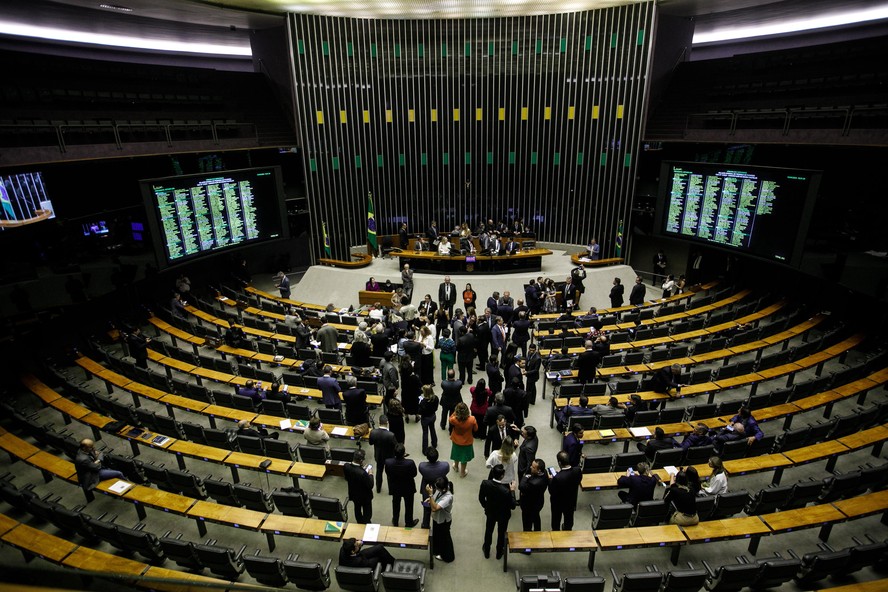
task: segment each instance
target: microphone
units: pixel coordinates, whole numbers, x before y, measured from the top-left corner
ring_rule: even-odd
[[[267,484],[266,490],[270,490],[269,473],[267,469],[272,463],[272,459],[266,459],[259,464],[259,467],[266,472],[266,486]]]

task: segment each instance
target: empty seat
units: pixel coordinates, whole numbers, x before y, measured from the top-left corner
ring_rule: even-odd
[[[604,592],[605,584],[605,578],[600,576],[571,576],[563,579],[563,592]]]
[[[271,495],[273,501],[279,512],[285,515],[301,517],[312,517],[312,508],[307,494],[303,491],[284,491],[274,490]]]
[[[710,566],[704,559],[703,564],[708,573],[707,579],[705,585],[705,589],[710,592],[738,592],[750,585],[748,584],[759,571],[759,566],[754,563],[741,563],[723,565],[714,570]]]
[[[668,511],[668,506],[664,500],[650,500],[639,503],[631,520],[630,524],[635,527],[648,526],[660,524],[665,521]]]
[[[383,589],[387,592],[396,592],[400,591],[413,592],[421,592],[424,590],[426,569],[422,562],[416,561],[403,560],[399,559],[395,563],[382,573],[382,579]]]
[[[289,581],[281,560],[275,557],[260,556],[258,550],[255,556],[245,555],[243,559],[245,567],[250,576],[257,580],[261,584],[273,587],[284,587]],[[295,559],[299,557],[291,557]]]
[[[794,485],[788,485],[786,486],[765,488],[756,493],[750,500],[744,510],[746,514],[750,516],[760,514],[770,513],[782,508],[787,503],[793,490]]]
[[[663,573],[655,572],[628,573],[619,575],[611,568],[613,580],[613,592],[658,592],[663,580]]]
[[[374,569],[337,566],[334,570],[335,576],[340,589],[352,592],[376,592],[378,589],[379,578],[381,571],[381,564]]]
[[[705,569],[684,569],[682,570],[673,570],[666,573],[662,585],[661,592],[696,592],[702,589],[708,575]]]
[[[245,568],[243,557],[243,553],[246,547],[242,546],[239,551],[236,552],[231,548],[215,545],[216,540],[212,540],[207,544],[202,544],[194,545],[194,549],[200,561],[206,569],[207,567],[215,574],[231,581],[236,581],[243,572]]]
[[[188,472],[172,469],[168,469],[167,474],[170,485],[175,488],[180,492],[189,497],[206,500],[208,496],[202,480],[198,477]]]
[[[247,508],[251,510],[263,512],[272,512],[274,508],[270,494],[259,488],[243,484],[238,484],[233,487],[238,500]]]
[[[243,453],[261,456],[266,456],[266,450],[263,438],[243,435],[237,435],[236,438],[238,447]]]
[[[140,554],[152,563],[163,563],[166,557],[157,537],[152,533],[143,530],[145,524],[140,524],[135,528],[129,528],[118,525],[117,529],[120,542],[132,552]]]
[[[734,492],[730,492],[717,495],[715,503],[710,519],[714,520],[724,518],[730,517],[738,513],[742,512],[749,500],[749,494],[744,490]]]
[[[598,529],[621,528],[627,527],[633,515],[634,507],[630,504],[617,504],[613,505],[602,505],[596,510],[595,505],[591,506],[593,518],[592,521],[592,529]]]
[[[530,590],[553,589],[561,589],[561,579],[560,575],[557,571],[553,571],[549,574],[535,574],[531,575],[527,574],[521,576],[516,569],[515,574],[516,589],[520,592],[529,592]]]
[[[764,559],[756,561],[762,568],[748,584],[750,588],[757,589],[776,588],[794,578],[800,568],[801,560],[794,558],[788,559],[784,559],[779,557],[771,559]]]
[[[348,510],[347,512],[348,497],[343,502],[336,498],[310,494],[309,499],[312,511],[316,518],[324,520],[339,521],[345,522],[348,521]]]
[[[296,452],[298,447],[295,446],[291,448],[285,440],[264,439],[265,453],[270,457],[285,460],[296,461],[297,459]]]
[[[330,585],[330,567],[333,559],[328,559],[323,566],[319,563],[303,562],[288,560],[283,561],[283,566],[289,580],[292,583],[298,588],[308,590],[326,590]]]
[[[175,538],[170,537],[171,532],[168,532],[158,540],[167,558],[173,560],[178,566],[191,570],[199,571],[205,568],[197,554],[192,543],[186,540],[182,540],[182,534],[177,535]]]
[[[610,471],[613,461],[612,455],[594,455],[592,456],[587,456],[583,463],[583,473],[601,473]]]
[[[681,448],[673,448],[671,449],[664,449],[656,450],[654,456],[652,463],[652,469],[659,469],[668,466],[680,466],[685,453],[685,450]]]
[[[303,444],[298,448],[301,460],[305,463],[318,464],[324,465],[327,460],[327,450],[323,447]]]
[[[840,574],[845,570],[851,557],[850,549],[844,549],[836,551],[822,546],[820,551],[806,554],[801,557],[801,565],[794,579],[802,588],[809,589],[815,583],[820,581],[833,574]]]

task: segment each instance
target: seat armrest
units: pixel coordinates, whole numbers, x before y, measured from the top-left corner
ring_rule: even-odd
[[[322,572],[325,576],[328,575],[330,567],[332,562],[332,558],[328,558],[328,559],[323,567]]]
[[[373,578],[374,582],[378,581],[380,574],[382,570],[382,565],[378,563],[374,569],[373,574]]]

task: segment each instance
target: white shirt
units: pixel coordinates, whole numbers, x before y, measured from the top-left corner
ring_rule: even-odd
[[[706,495],[710,495],[714,496],[728,492],[727,477],[725,473],[720,473],[714,476],[709,479],[709,485],[706,487],[702,487],[701,495],[704,491]]]
[[[516,470],[518,457],[517,453],[513,453],[510,459],[503,459],[499,450],[495,450],[489,456],[486,463],[487,468],[491,469],[498,464],[502,464],[505,470],[505,474],[500,482],[506,484],[516,481]]]
[[[451,248],[451,243],[449,242],[444,243],[443,241],[439,243],[438,250],[439,255],[449,255]]]

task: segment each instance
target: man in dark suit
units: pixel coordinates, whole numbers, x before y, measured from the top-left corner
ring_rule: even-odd
[[[637,275],[634,285],[631,290],[629,300],[630,305],[637,306],[641,306],[644,302],[646,294],[646,288],[641,277]]]
[[[551,479],[549,485],[551,515],[551,530],[556,531],[560,530],[571,531],[573,526],[579,488],[582,478],[582,469],[578,466],[570,466],[568,452],[560,451],[556,458],[560,469]]]
[[[80,442],[80,446],[76,454],[74,462],[79,484],[84,491],[92,491],[101,481],[114,478],[119,479],[126,479],[126,476],[120,471],[104,468],[102,466],[104,455],[95,448],[94,440],[89,439],[85,439]]]
[[[642,462],[638,464],[636,469],[629,468],[626,474],[618,479],[617,485],[621,488],[628,488],[628,491],[619,491],[618,494],[621,501],[636,506],[642,501],[648,501],[653,499],[656,486],[660,479],[656,474],[651,475],[648,463]]]
[[[432,220],[430,224],[425,233],[426,237],[432,243],[438,242],[439,236],[436,221]]]
[[[344,477],[348,485],[348,497],[354,504],[354,518],[356,522],[363,524],[372,523],[372,505],[374,480],[372,475],[373,467],[364,467],[365,451],[361,449],[356,449],[353,462],[346,464],[343,468]]]
[[[495,422],[490,423],[485,441],[484,450],[484,456],[488,457],[493,450],[499,450],[505,440],[509,439],[515,442],[521,433],[512,425],[508,424],[504,415],[500,414],[496,417]]]
[[[347,376],[346,381],[349,387],[342,395],[345,406],[345,419],[347,425],[353,426],[369,422],[369,409],[367,403],[366,390],[357,388],[357,380],[355,376]]]
[[[525,363],[524,372],[526,380],[526,389],[527,401],[529,405],[535,405],[537,392],[536,385],[540,378],[540,370],[542,363],[542,358],[538,352],[536,343],[528,345],[528,354]]]
[[[515,414],[513,409],[505,404],[505,401],[503,393],[497,393],[494,398],[494,404],[488,407],[485,417],[484,425],[489,426],[493,425],[499,415],[504,415],[508,426],[515,422]]]
[[[506,245],[505,250],[507,255],[512,255],[520,252],[521,248],[520,244],[512,238],[510,238]]]
[[[420,317],[425,317],[431,321],[438,309],[437,303],[431,299],[431,294],[426,294],[423,300],[418,307],[418,313]]]
[[[456,343],[456,351],[457,363],[459,371],[459,380],[464,384],[473,382],[473,362],[476,352],[477,341],[474,334],[468,331],[467,327],[461,327],[459,336]]]
[[[528,286],[525,289],[525,300],[529,309],[531,314],[538,314],[542,305],[540,298],[540,290],[535,279],[530,279]]]
[[[617,308],[623,306],[624,300],[624,288],[619,277],[613,280],[613,286],[610,291],[609,296],[612,308]]]
[[[582,262],[579,266],[572,269],[571,273],[572,283],[577,289],[577,294],[575,304],[575,308],[579,308],[579,301],[581,297],[585,292],[584,280],[586,279],[587,273]]]
[[[593,341],[585,341],[585,351],[577,356],[576,361],[576,367],[578,371],[578,381],[583,384],[593,382],[595,378],[597,367],[600,361],[599,353],[594,350]]]
[[[534,426],[526,425],[521,430],[522,441],[518,451],[517,471],[519,476],[529,472],[531,464],[537,455],[539,440]]]
[[[399,247],[404,250],[409,249],[410,244],[409,240],[409,236],[406,223],[401,223],[399,231]]]
[[[345,567],[356,567],[361,568],[365,567],[374,569],[381,564],[383,572],[389,566],[394,565],[395,559],[387,550],[383,545],[374,545],[367,547],[363,547],[363,541],[353,538],[344,539],[339,555],[339,565]]]
[[[666,278],[667,257],[661,248],[653,258],[653,272],[652,285],[656,286]]]
[[[482,481],[479,491],[479,501],[485,511],[486,519],[484,539],[482,547],[485,558],[489,558],[492,540],[493,528],[497,527],[496,554],[497,559],[503,558],[505,538],[512,510],[517,506],[514,496],[515,484],[506,484],[502,482],[506,472],[502,464],[498,464],[491,469],[491,479]]]
[[[519,492],[521,497],[519,502],[522,512],[522,525],[524,531],[541,531],[540,513],[544,505],[545,494],[549,485],[549,476],[546,471],[545,462],[541,459],[533,459],[525,471],[520,472]]]
[[[142,335],[140,327],[135,327],[132,333],[127,336],[126,341],[129,348],[130,355],[135,359],[135,365],[138,367],[148,369],[147,361],[148,357],[147,347],[151,339]]]
[[[441,309],[446,309],[451,319],[453,316],[453,310],[456,300],[456,294],[457,290],[454,284],[451,283],[449,275],[444,277],[444,282],[439,285],[439,292],[438,296]]]
[[[502,316],[496,316],[496,324],[491,327],[491,356],[497,355],[498,356],[505,347],[508,341],[508,333]]]
[[[498,236],[494,234],[491,238],[490,245],[490,256],[498,256],[503,254],[502,244]]]
[[[639,451],[644,452],[649,461],[653,461],[656,451],[661,450],[670,450],[679,446],[672,437],[666,437],[664,431],[660,426],[656,426],[654,438],[648,439],[646,443],[637,442],[637,447]]]
[[[441,410],[440,427],[442,430],[447,428],[449,418],[458,403],[462,402],[462,398],[461,389],[464,382],[455,378],[455,372],[451,367],[447,374],[447,379],[441,382],[442,393],[440,399]]]
[[[476,349],[478,360],[477,370],[484,371],[489,358],[489,348],[492,338],[490,320],[494,318],[490,315],[490,308],[486,308],[485,315],[479,316],[475,331],[476,343]]]
[[[571,311],[575,309],[580,295],[577,286],[573,283],[572,278],[568,277],[566,280],[563,290],[563,305],[566,310]]]
[[[519,377],[513,377],[507,380],[503,394],[505,404],[513,410],[515,417],[514,424],[520,429],[524,424],[524,419],[527,415],[528,409],[526,393]]]
[[[370,432],[369,439],[369,443],[374,446],[374,454],[377,469],[375,478],[377,494],[381,492],[385,463],[387,459],[394,458],[397,441],[396,437],[388,428],[388,418],[384,415],[380,415],[377,421],[378,426]]]
[[[421,477],[420,492],[424,497],[428,485],[434,486],[437,479],[441,477],[446,477],[450,470],[450,465],[447,461],[439,460],[439,453],[436,447],[432,446],[427,448],[425,454],[428,461],[419,463],[418,471]],[[431,509],[427,504],[423,508],[423,516],[421,528],[427,529],[430,527]]]
[[[415,462],[407,458],[406,450],[403,444],[397,443],[394,450],[394,458],[390,458],[385,461],[385,470],[387,477],[389,493],[392,497],[392,526],[398,526],[399,522],[401,501],[403,500],[405,508],[405,526],[411,528],[417,525],[419,520],[413,518],[413,503],[416,490],[415,478],[417,474],[417,468]]]

